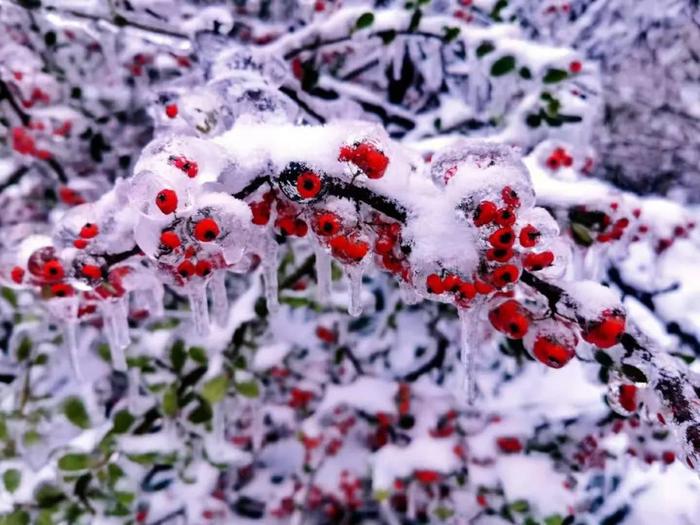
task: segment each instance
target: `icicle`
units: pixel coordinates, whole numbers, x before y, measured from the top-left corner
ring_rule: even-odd
[[[320,243],[321,242],[314,242],[315,262],[315,266],[317,286],[316,294],[318,302],[322,304],[327,304],[331,290],[331,257]]]
[[[127,369],[126,360],[124,350],[128,343],[128,324],[122,320],[124,313],[123,306],[116,302],[105,301],[102,305],[102,312],[104,328],[110,349],[112,360],[112,364],[115,370],[124,371]],[[126,324],[127,335],[120,333],[125,329],[124,324]]]
[[[363,270],[360,266],[347,268],[347,273],[350,283],[350,304],[347,312],[352,316],[357,317],[362,313],[361,293],[362,289],[362,282]]]
[[[211,290],[212,300],[212,316],[216,324],[223,327],[227,324],[229,311],[229,303],[225,281],[226,281],[226,276],[225,271],[221,270],[214,273],[209,284]]]
[[[458,375],[458,383],[460,391],[460,397],[465,393],[467,403],[472,404],[476,398],[475,381],[475,354],[474,333],[477,327],[476,321],[477,316],[475,310],[465,309],[460,308],[458,311],[460,322],[460,361],[461,365]]]
[[[117,335],[120,346],[126,348],[130,343],[130,331],[128,323],[128,313],[129,309],[128,302],[128,295],[116,301],[115,308],[117,313],[116,317],[117,327]]]
[[[265,296],[268,310],[271,314],[277,312],[279,308],[278,287],[278,250],[276,242],[272,239],[268,239],[265,248],[265,253],[263,259],[263,276]]]
[[[205,285],[195,286],[189,289],[188,294],[192,318],[195,326],[196,333],[203,336],[209,333],[210,324],[207,298]]]
[[[128,369],[127,403],[129,410],[133,413],[138,412],[139,387],[140,375],[140,369],[137,366],[129,370]]]
[[[77,343],[77,323],[73,321],[69,320],[62,323],[62,327],[64,342],[68,350],[72,368],[77,381],[82,383],[84,379],[80,367]]]
[[[214,438],[217,444],[224,444],[226,441],[225,430],[226,432],[226,418],[225,420],[226,411],[224,407],[225,400],[220,401],[222,402],[216,403],[213,407],[212,429]]]

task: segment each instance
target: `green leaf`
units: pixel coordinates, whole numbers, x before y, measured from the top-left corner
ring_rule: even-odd
[[[515,58],[511,55],[505,55],[494,62],[491,68],[490,74],[493,76],[502,76],[511,72],[515,67]]]
[[[363,29],[368,27],[372,25],[374,21],[374,14],[370,12],[366,12],[361,15],[357,20],[355,25],[356,29]]]
[[[444,34],[443,38],[444,42],[448,43],[453,41],[459,36],[460,32],[460,28],[456,27],[451,27],[445,26],[443,28]]]
[[[114,422],[113,426],[112,431],[118,434],[126,433],[135,420],[135,418],[127,409],[123,409],[116,413],[114,418]]]
[[[82,400],[76,397],[70,397],[63,403],[63,412],[69,421],[79,428],[86,429],[90,427],[90,420]]]
[[[178,375],[182,370],[187,358],[187,354],[183,340],[178,339],[171,348],[170,353],[170,360],[175,370]]]
[[[90,462],[90,458],[87,454],[77,453],[70,453],[61,457],[58,462],[58,465],[61,470],[70,471],[74,471],[88,469]]]
[[[476,57],[480,58],[495,50],[495,47],[493,43],[489,41],[483,41],[476,49]]]
[[[523,513],[528,511],[530,507],[529,508],[529,503],[525,500],[518,500],[510,504],[510,509],[514,512]]]
[[[164,393],[163,397],[162,408],[164,414],[169,417],[173,417],[177,414],[178,408],[177,395],[176,391],[174,387],[169,387]]]
[[[224,375],[219,375],[204,383],[201,394],[203,398],[211,404],[215,404],[224,399],[229,383],[229,378]]]
[[[647,383],[648,381],[647,377],[642,370],[634,366],[627,364],[623,364],[621,368],[623,374],[629,379],[636,383]]]
[[[525,66],[520,68],[519,73],[519,74],[523,79],[528,80],[532,78],[532,74],[530,69]]]
[[[3,286],[0,290],[0,296],[8,302],[14,307],[16,308],[18,304],[17,299],[16,293],[11,289]]]
[[[31,340],[27,337],[23,337],[18,346],[16,352],[18,361],[24,361],[29,357],[31,352],[32,344]]]
[[[257,398],[259,395],[259,388],[257,382],[253,380],[249,381],[243,382],[236,382],[235,385],[236,390],[244,397],[253,398]]]
[[[61,490],[54,485],[49,483],[46,483],[39,486],[36,491],[34,497],[37,504],[40,508],[48,508],[54,506],[65,498],[65,496]]]
[[[8,435],[7,425],[4,416],[0,415],[0,441],[3,441],[7,439]]]
[[[45,509],[45,510],[40,511],[36,518],[35,525],[52,525],[54,524],[51,511]]]
[[[592,245],[594,241],[588,229],[580,223],[572,222],[571,227],[573,237],[576,243],[587,247]]]
[[[3,521],[1,521],[2,525],[27,525],[30,523],[30,519],[29,515],[26,511],[22,510],[17,510],[7,515],[2,518]]]
[[[35,429],[31,429],[25,432],[22,439],[23,443],[27,446],[31,446],[37,444],[41,441],[41,436]]]
[[[556,514],[557,515],[552,515],[545,518],[544,521],[544,525],[562,525],[563,521],[563,519],[560,515]]]
[[[568,73],[564,70],[556,68],[549,68],[543,78],[543,82],[548,84],[560,82],[568,77]]]
[[[18,487],[21,481],[21,473],[18,469],[10,468],[3,473],[3,482],[8,492],[13,493]]]
[[[189,355],[191,359],[199,364],[203,365],[207,364],[208,359],[206,351],[203,347],[194,346],[189,348]]]
[[[201,399],[198,406],[189,414],[188,418],[192,423],[199,424],[206,423],[212,419],[213,413],[211,406],[205,399]]]

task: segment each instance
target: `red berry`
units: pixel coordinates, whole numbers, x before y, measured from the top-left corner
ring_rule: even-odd
[[[161,232],[160,240],[160,244],[165,247],[171,250],[177,249],[181,244],[180,238],[177,233],[171,230]]]
[[[193,178],[197,176],[198,172],[198,164],[182,156],[178,157],[173,156],[169,159],[172,164],[177,168],[184,172],[189,178]]]
[[[668,465],[672,464],[675,460],[676,459],[675,454],[673,451],[664,451],[662,454],[662,459],[665,464]]]
[[[294,222],[294,235],[299,237],[303,237],[307,234],[308,230],[308,225],[304,220],[297,218]]]
[[[73,243],[74,247],[78,249],[83,249],[87,247],[88,243],[88,241],[84,239],[75,239]]]
[[[429,484],[437,481],[440,479],[440,475],[438,472],[431,470],[416,470],[414,473],[415,479],[424,484]]]
[[[60,200],[65,204],[73,206],[85,203],[85,200],[80,194],[69,188],[65,186],[60,187],[58,192]]]
[[[190,278],[195,272],[195,265],[189,260],[185,260],[177,266],[177,271],[179,275],[186,279]]]
[[[58,283],[52,285],[50,290],[53,297],[68,297],[73,295],[73,289],[70,285],[63,283]]]
[[[64,276],[64,270],[60,262],[56,259],[52,259],[43,264],[43,276],[45,280],[49,282],[53,282],[60,281]]]
[[[168,117],[172,119],[174,119],[178,114],[178,106],[175,104],[169,104],[165,106],[165,112]]]
[[[315,197],[320,193],[322,184],[319,176],[311,171],[305,171],[300,174],[297,179],[296,184],[299,195],[304,199],[311,199]]]
[[[533,347],[533,355],[537,360],[550,367],[557,369],[561,368],[567,364],[574,356],[575,352],[573,348],[558,343],[550,337],[546,336],[539,336],[536,340]]]
[[[396,244],[396,240],[393,238],[385,235],[381,235],[375,243],[375,252],[381,255],[385,255],[391,252]]]
[[[86,223],[81,229],[80,234],[79,232],[80,237],[86,239],[90,239],[98,235],[99,229],[97,225],[92,223]]]
[[[493,292],[494,290],[493,286],[483,281],[477,280],[476,279],[474,283],[477,293],[483,295],[487,295]]]
[[[252,220],[253,224],[260,225],[267,225],[270,219],[270,207],[266,202],[262,202],[256,203],[255,202],[250,204],[252,215]]]
[[[501,196],[506,206],[511,208],[515,208],[520,206],[520,200],[516,191],[509,186],[506,186],[502,189]]]
[[[339,218],[336,214],[329,212],[326,213],[323,213],[318,216],[316,222],[316,233],[321,236],[334,236],[341,230],[341,222]]]
[[[275,224],[285,236],[292,236],[295,232],[295,221],[294,217],[290,216],[284,216],[277,219]]]
[[[495,328],[513,339],[520,339],[527,333],[529,326],[529,321],[527,316],[527,312],[516,300],[508,300],[489,312],[489,319],[491,323]]]
[[[502,288],[518,280],[520,273],[518,268],[514,265],[510,264],[506,264],[495,269],[491,274],[491,283],[497,288]]]
[[[342,147],[339,154],[339,161],[352,162],[371,179],[377,179],[383,177],[389,162],[389,158],[372,144],[363,142],[363,143],[356,144],[352,147],[346,146]]]
[[[532,253],[526,254],[523,258],[523,266],[531,271],[537,271],[541,270],[546,267],[550,266],[554,260],[554,255],[550,250],[545,252],[537,253]]]
[[[519,439],[515,437],[499,437],[496,441],[497,446],[503,453],[510,454],[518,453],[523,450],[523,446]]]
[[[207,217],[197,222],[194,227],[194,235],[196,239],[202,242],[209,242],[214,240],[220,235],[220,229],[217,223],[214,219]]]
[[[606,310],[602,315],[600,320],[589,323],[582,332],[583,339],[592,344],[600,348],[608,348],[617,344],[625,329],[626,320],[624,315],[618,312]]]
[[[572,61],[569,66],[569,69],[571,73],[576,74],[580,73],[582,69],[582,65],[580,61]]]
[[[82,266],[81,271],[82,275],[90,279],[100,279],[102,276],[102,271],[100,267],[95,265],[86,264]]]
[[[210,262],[205,260],[197,262],[195,269],[196,274],[201,277],[205,277],[211,273],[212,266]]]
[[[350,243],[347,250],[347,254],[350,259],[358,261],[365,257],[369,250],[369,245],[362,241],[355,241]]]
[[[461,284],[461,281],[458,276],[451,274],[444,277],[442,283],[445,291],[447,292],[454,293],[458,292],[459,288]]]
[[[637,387],[633,385],[624,384],[619,386],[619,402],[622,407],[629,412],[633,412],[636,411],[637,405],[636,395],[637,393]]]
[[[474,213],[473,218],[475,226],[479,227],[484,226],[490,223],[495,219],[497,212],[497,206],[493,202],[487,201],[482,201],[477,207]]]
[[[548,167],[552,170],[556,170],[559,168],[560,164],[559,158],[553,155],[551,155],[547,160],[546,162]]]
[[[508,249],[514,244],[515,240],[515,235],[513,230],[509,227],[504,227],[495,231],[490,235],[488,239],[490,244],[496,248]]]
[[[513,225],[516,220],[516,215],[511,209],[503,208],[498,210],[496,214],[495,219],[496,224],[504,227]]]
[[[463,298],[469,300],[473,299],[476,295],[476,288],[474,284],[467,282],[462,282],[459,288],[458,294]]]
[[[435,294],[440,294],[444,293],[445,289],[443,282],[440,276],[436,274],[431,274],[426,278],[426,282],[427,292]]]
[[[541,234],[534,226],[530,225],[525,225],[520,231],[519,236],[519,240],[522,247],[529,248],[534,247],[538,240]]]
[[[506,262],[511,259],[514,255],[513,250],[509,248],[492,248],[487,251],[486,256],[487,260],[492,261],[502,262]]]
[[[156,204],[163,214],[168,214],[172,213],[176,210],[178,203],[178,199],[177,194],[174,190],[166,189],[162,189],[157,195],[155,200]]]
[[[16,266],[12,268],[11,273],[11,280],[17,284],[21,284],[25,273],[24,269],[18,266]]]

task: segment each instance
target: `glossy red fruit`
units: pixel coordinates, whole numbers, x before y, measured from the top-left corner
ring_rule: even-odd
[[[270,209],[269,204],[263,201],[264,202],[255,202],[250,204],[252,215],[252,220],[253,224],[260,225],[265,225],[269,223],[270,217]]]
[[[160,240],[160,244],[165,247],[171,250],[176,249],[181,246],[181,240],[177,233],[171,230],[161,232]]]
[[[437,294],[441,294],[445,292],[445,288],[442,280],[440,276],[436,274],[429,274],[426,279],[426,288],[429,293]]]
[[[336,214],[329,212],[323,213],[318,216],[316,222],[316,233],[321,236],[332,236],[337,234],[341,228],[341,223],[340,219]]]
[[[76,249],[81,249],[81,250],[87,247],[88,243],[88,241],[84,239],[80,238],[73,241],[73,244]]]
[[[163,189],[156,195],[155,202],[160,211],[166,215],[172,213],[177,209],[178,201],[177,193],[173,190],[169,189]]]
[[[178,265],[177,270],[178,274],[183,278],[187,279],[193,276],[195,272],[195,265],[189,260],[185,260]]]
[[[572,61],[569,66],[569,69],[571,73],[576,74],[580,73],[582,69],[582,63],[579,61]]]
[[[516,215],[511,209],[507,208],[502,208],[497,211],[494,221],[499,225],[504,227],[513,225],[516,221]]]
[[[298,218],[294,220],[294,235],[300,237],[304,237],[308,232],[308,224],[303,220]]]
[[[198,174],[198,164],[195,162],[190,160],[183,156],[178,157],[170,157],[170,161],[175,167],[179,169],[186,174],[190,178],[195,178]]]
[[[305,171],[299,175],[296,182],[297,190],[300,196],[305,199],[311,199],[316,197],[320,193],[322,185],[320,177],[311,171]]]
[[[625,330],[626,321],[625,317],[622,313],[615,311],[605,310],[599,320],[589,323],[582,332],[583,339],[596,346],[603,349],[611,347],[618,343]]]
[[[280,217],[276,220],[275,225],[280,231],[283,235],[288,236],[294,235],[295,231],[295,221],[294,217],[288,215]]]
[[[458,293],[461,297],[461,298],[469,300],[473,299],[476,295],[477,291],[475,285],[469,282],[462,282],[459,287]]]
[[[423,484],[428,484],[436,482],[440,479],[440,475],[438,472],[431,470],[414,470],[414,476],[416,480]]]
[[[52,285],[50,290],[53,297],[69,297],[73,295],[73,289],[70,285],[63,283],[58,283]]]
[[[531,271],[538,271],[552,265],[554,261],[554,255],[550,250],[545,252],[537,253],[532,253],[526,254],[523,258],[523,266],[527,269]]]
[[[171,119],[173,119],[177,117],[178,113],[178,106],[175,104],[169,104],[165,106],[165,112],[167,116]]]
[[[211,262],[204,260],[197,262],[195,269],[196,274],[201,277],[205,277],[211,273],[212,267]]]
[[[516,208],[520,206],[520,200],[518,195],[516,191],[509,186],[505,186],[501,192],[501,196],[505,205],[510,208]]]
[[[572,359],[575,354],[574,349],[568,346],[559,343],[552,338],[547,336],[539,336],[535,341],[533,348],[533,356],[542,363],[552,368],[558,369],[563,367]]]
[[[351,241],[348,246],[347,253],[348,257],[353,260],[358,261],[365,257],[369,250],[369,246],[366,242],[360,241]]]
[[[454,293],[458,292],[461,281],[457,275],[449,274],[444,277],[442,282],[445,291],[447,292]]]
[[[376,240],[375,245],[375,250],[377,254],[384,255],[389,254],[393,249],[396,243],[395,238],[386,235],[382,235]]]
[[[363,142],[352,146],[345,146],[340,149],[339,160],[353,163],[371,179],[377,179],[383,177],[390,161],[387,156],[372,144]]]
[[[85,277],[92,279],[100,279],[102,276],[102,271],[100,267],[96,265],[84,264],[81,269],[81,274]]]
[[[53,282],[60,281],[65,275],[63,267],[61,263],[56,259],[52,259],[44,263],[42,270],[42,274],[45,280],[49,282]]]
[[[489,312],[489,319],[492,325],[498,330],[513,339],[521,339],[527,333],[529,326],[529,321],[526,310],[522,307],[518,301],[510,299]]]
[[[497,212],[498,208],[497,208],[496,204],[490,201],[482,201],[477,207],[474,213],[473,220],[475,225],[478,227],[484,226],[492,222],[496,217]]]
[[[194,227],[194,237],[201,242],[210,242],[216,239],[220,234],[220,229],[216,221],[212,217],[207,217],[197,222]]]
[[[508,227],[504,227],[495,231],[489,236],[488,240],[491,245],[495,248],[508,249],[514,244],[515,240],[515,234],[512,228]]]
[[[506,264],[495,269],[491,274],[491,283],[497,288],[502,288],[517,281],[520,275],[519,269],[514,265],[510,264]]]
[[[89,239],[93,238],[98,235],[99,231],[99,227],[93,223],[86,223],[80,230],[79,236],[84,239]]]
[[[637,408],[637,387],[633,385],[625,384],[619,386],[619,402],[622,407],[629,412],[635,412]]]
[[[520,230],[519,237],[519,241],[522,246],[526,248],[530,248],[535,246],[541,234],[538,229],[531,225],[526,225]]]
[[[492,248],[487,251],[486,256],[487,260],[492,261],[502,262],[506,262],[510,260],[514,255],[513,249],[508,248]]]
[[[17,284],[21,284],[23,280],[25,272],[25,270],[18,266],[16,266],[12,268],[11,273],[11,280]]]
[[[523,450],[523,446],[520,440],[515,437],[506,436],[497,438],[496,443],[501,452],[508,454],[513,454],[521,452]]]

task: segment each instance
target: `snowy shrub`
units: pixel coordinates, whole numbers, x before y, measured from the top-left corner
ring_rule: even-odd
[[[622,148],[607,138],[600,157],[600,133],[620,133],[603,122],[611,75],[596,45],[623,39],[605,34],[595,43],[583,29],[570,39],[552,26],[553,15],[589,25],[591,2],[460,1],[360,2],[85,2],[25,0],[1,5],[0,94],[3,157],[0,162],[2,350],[0,362],[0,510],[7,525],[31,523],[516,523],[521,524],[642,523],[698,517],[696,468],[700,468],[700,379],[690,366],[698,353],[695,210],[662,197],[627,193],[595,177]],[[667,486],[674,487],[674,504],[658,508]],[[644,16],[624,29],[645,32],[650,24]]]

